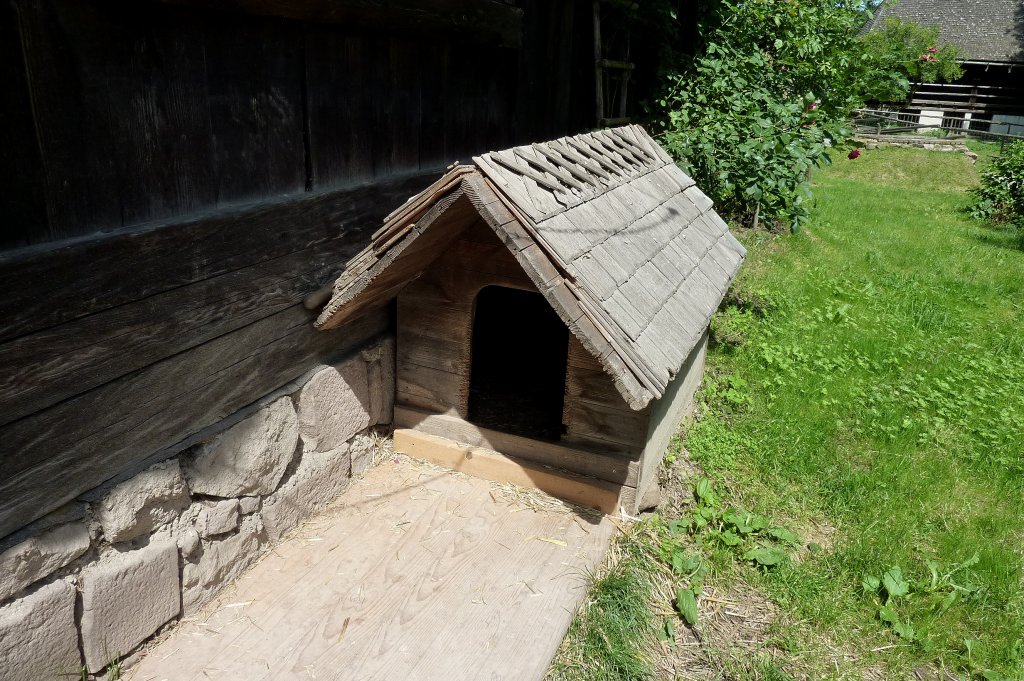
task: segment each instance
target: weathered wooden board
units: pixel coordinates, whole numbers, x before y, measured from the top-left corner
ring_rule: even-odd
[[[705,333],[688,356],[679,373],[669,385],[664,397],[653,405],[649,427],[640,467],[640,478],[636,492],[635,506],[630,507],[634,513],[657,503],[658,473],[673,435],[678,432],[684,420],[692,413],[695,393],[702,380],[707,346],[707,334]]]
[[[360,246],[353,239],[333,239],[314,247],[167,291],[8,341],[0,346],[0,426],[175,354],[182,352],[283,310],[302,301],[304,296],[329,282],[339,272],[339,264]]]
[[[585,447],[589,444],[602,444],[606,447],[618,446],[633,454],[637,454],[642,451],[648,424],[648,410],[634,411],[620,401],[618,404],[607,404],[582,398],[567,396],[563,416],[567,431],[562,441]]]
[[[493,450],[506,455],[541,464],[572,471],[615,483],[633,486],[637,485],[639,468],[637,460],[620,453],[590,447],[585,451],[554,443],[536,440],[480,427],[454,416],[435,414],[396,405],[394,422],[395,428],[406,428],[446,438],[458,442]]]
[[[541,681],[586,589],[585,576],[599,565],[615,528],[611,520],[564,512],[528,511],[522,505],[506,502],[491,483],[411,462],[387,462],[356,479],[331,507],[286,539],[201,614],[187,621],[149,652],[130,674],[134,681],[153,679],[243,681],[414,679],[418,681],[466,681],[482,679]]]
[[[0,287],[5,293],[0,299],[0,340],[17,336],[280,257],[341,237],[363,246],[382,216],[395,205],[428,184],[438,173],[430,172],[398,177],[388,182],[369,184],[312,195],[289,197],[274,203],[197,215],[185,221],[154,225],[146,229],[0,254]]]
[[[3,177],[4,189],[0,194],[0,249],[13,248],[39,240],[48,234],[48,221],[46,213],[44,177],[39,145],[36,140],[30,92],[21,45],[16,11],[13,3],[4,3],[0,9],[0,86],[4,94],[0,102],[0,176]],[[7,168],[16,169],[15,173],[2,171]]]
[[[485,285],[499,285],[534,290],[532,283],[512,256],[485,224],[478,222],[462,232],[458,239],[446,245],[444,253],[415,281],[403,290],[398,298],[397,345],[397,403],[437,413],[453,413],[466,416],[470,378],[470,351],[474,299]]]
[[[503,46],[516,47],[520,44],[522,10],[500,0],[325,0],[161,0],[168,3],[303,20],[319,23],[343,24],[352,29],[382,28],[419,34],[426,32],[440,33],[457,31],[459,35],[473,42],[490,44],[496,41]]]
[[[618,512],[621,487],[613,483],[544,467],[501,454],[489,449],[456,443],[449,439],[409,429],[399,429],[394,432],[394,451],[476,477],[501,483],[509,483],[528,488],[538,489],[556,497],[609,514]]]
[[[634,411],[626,404],[611,378],[596,359],[584,348],[579,340],[572,336],[569,345],[565,402],[563,408],[563,421],[566,426],[564,441],[585,448],[616,447],[637,457],[643,449],[647,432],[650,408]]]
[[[316,332],[312,327],[312,315],[297,305],[204,344],[186,353],[181,353],[0,428],[0,536],[17,529],[159,451],[216,422],[304,373],[310,366],[327,361],[364,344],[388,328],[387,314],[370,315],[335,332]]]
[[[203,208],[268,197],[273,194],[303,190],[305,182],[301,83],[301,34],[296,30],[251,17],[225,17],[215,26],[182,9],[147,3],[115,6],[72,0],[17,2],[32,94],[47,178],[51,240],[186,214]]]
[[[384,47],[383,38],[371,35],[340,33],[321,26],[306,26],[306,64],[309,140],[310,183],[315,188],[329,187],[350,178],[365,180],[373,177],[374,125],[378,104],[375,100],[375,90],[372,83],[372,61]]]
[[[469,376],[414,364],[399,358],[396,364],[396,403],[435,413],[452,413],[465,417],[468,403],[469,385]]]

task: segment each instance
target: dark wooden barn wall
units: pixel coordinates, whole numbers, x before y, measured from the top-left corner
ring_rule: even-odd
[[[300,300],[335,277],[346,259],[363,247],[382,216],[422,188],[448,163],[480,151],[582,129],[590,82],[559,88],[548,72],[564,72],[590,44],[578,39],[569,50],[555,36],[572,26],[550,19],[578,13],[585,0],[523,5],[521,49],[472,33],[328,23],[139,0],[15,0],[0,6],[0,78],[6,94],[0,109],[0,210],[0,515],[0,538],[295,379],[317,363],[347,353],[390,327],[386,311],[330,333],[315,332]],[[524,56],[527,49],[539,49],[544,59]]]

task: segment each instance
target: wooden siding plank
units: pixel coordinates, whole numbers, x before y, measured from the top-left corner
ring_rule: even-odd
[[[388,208],[423,187],[435,173],[400,177],[387,183],[360,186],[274,203],[224,211],[150,228],[0,254],[0,288],[6,292],[0,300],[0,340],[11,338],[282,256],[342,237],[357,243],[368,239],[371,227]]]
[[[396,404],[437,413],[453,413],[465,417],[467,408],[469,388],[469,376],[415,364],[405,361],[396,362]]]
[[[621,489],[619,485],[594,478],[571,475],[561,471],[547,470],[535,464],[521,462],[488,449],[458,444],[448,439],[409,429],[395,430],[394,443],[395,451],[480,478],[502,483],[509,483],[529,488],[539,489],[557,497],[610,514],[617,512]]]
[[[364,28],[386,29],[390,31],[405,29],[420,33],[429,31],[434,34],[454,31],[463,39],[473,43],[492,44],[496,41],[502,47],[517,47],[521,44],[522,10],[499,0],[360,0],[341,2],[334,0],[306,0],[299,3],[287,0],[160,0],[169,4],[300,20],[323,24],[344,24],[348,29]]]
[[[329,282],[338,271],[338,263],[358,245],[347,239],[337,240],[149,297],[8,341],[0,349],[0,426],[115,379],[300,303],[303,297]]]
[[[3,174],[4,189],[0,194],[0,214],[5,217],[0,225],[0,249],[9,249],[48,239],[49,233],[45,187],[45,179],[40,146],[37,140],[35,123],[16,5],[12,3],[4,3],[0,10],[0,80],[4,93],[0,106],[0,168],[7,169]]]
[[[632,456],[623,452],[616,452],[604,447],[583,451],[562,445],[523,437],[481,427],[454,416],[434,414],[406,407],[398,406],[395,411],[395,427],[412,429],[474,446],[487,448],[506,455],[591,476],[611,482],[635,486],[637,477],[637,463]]]
[[[648,427],[646,410],[640,411],[633,411],[623,404],[615,405],[592,401],[582,398],[567,400],[565,411],[566,424],[569,431],[563,439],[566,443],[582,443],[595,440],[601,443],[614,443],[635,452],[642,450]]]

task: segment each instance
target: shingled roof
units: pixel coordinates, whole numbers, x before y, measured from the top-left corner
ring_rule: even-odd
[[[638,410],[661,396],[703,334],[746,253],[713,209],[711,201],[641,127],[630,126],[484,154],[473,159],[473,165],[456,167],[387,218],[370,246],[350,261],[334,287],[333,295],[317,321],[318,328],[332,328],[371,305],[386,302],[417,276],[470,221],[482,218],[495,231],[570,330],[601,363],[628,404]]]
[[[891,17],[915,22],[924,26],[938,27],[941,39],[956,45],[962,49],[967,60],[995,62],[1024,62],[1024,2],[1020,0],[900,0],[896,2],[887,2],[876,10],[874,18],[867,26],[868,30],[880,26],[885,19]]]

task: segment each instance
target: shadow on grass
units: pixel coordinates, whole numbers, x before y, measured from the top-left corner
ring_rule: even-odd
[[[1024,252],[1024,228],[1005,225],[1001,226],[982,224],[973,232],[972,237],[978,241],[987,245]]]

